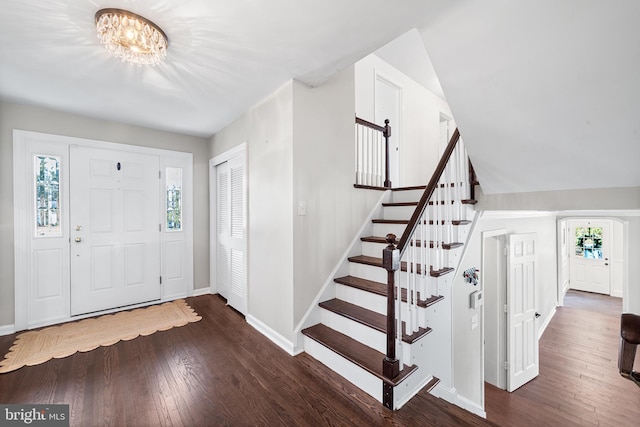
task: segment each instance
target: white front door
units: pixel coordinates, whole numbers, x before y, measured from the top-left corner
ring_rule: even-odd
[[[537,376],[539,372],[538,338],[536,322],[536,233],[531,233],[509,235],[509,246],[507,292],[507,336],[508,362],[507,389],[510,393]]]
[[[610,295],[610,264],[609,260],[610,254],[610,221],[571,221],[570,236],[571,243],[570,268],[570,288],[572,289]]]
[[[156,300],[160,299],[160,232],[159,205],[159,160],[157,156],[112,150],[72,146],[70,150],[70,218],[71,272],[71,315],[77,315]]]
[[[215,214],[216,240],[216,285],[218,293],[227,299],[227,303],[241,313],[246,314],[247,308],[246,264],[245,253],[246,216],[245,199],[245,160],[244,151],[215,166],[216,198]]]

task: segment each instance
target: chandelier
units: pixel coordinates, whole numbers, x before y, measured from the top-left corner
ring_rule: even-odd
[[[145,65],[155,66],[166,57],[166,52],[168,45],[167,37],[160,27],[144,17],[125,10],[109,8],[99,10],[95,15],[97,35],[101,42],[111,54],[125,62],[130,62],[140,66]]]

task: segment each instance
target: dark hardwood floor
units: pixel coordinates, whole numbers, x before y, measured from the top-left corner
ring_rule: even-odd
[[[487,419],[500,425],[525,427],[532,426],[569,426],[578,425],[601,426],[640,426],[640,387],[619,375],[617,365],[622,299],[570,290],[565,297],[564,306],[560,307],[540,340],[540,375],[513,393],[509,393],[487,384],[485,388],[485,407]],[[636,356],[636,371],[640,366],[640,351]]]
[[[0,403],[66,403],[70,405],[71,425],[76,426],[339,426],[474,426],[495,425],[422,391],[399,411],[390,412],[379,403],[306,354],[291,357],[246,323],[243,318],[216,296],[206,295],[186,300],[203,319],[196,323],[109,346],[0,375]],[[15,335],[0,337],[0,353],[4,355],[13,342]]]

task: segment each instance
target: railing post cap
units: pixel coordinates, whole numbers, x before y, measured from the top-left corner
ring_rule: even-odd
[[[391,233],[390,233],[385,236],[386,241],[388,244],[388,249],[395,249],[395,245],[397,244],[397,237],[395,234]]]

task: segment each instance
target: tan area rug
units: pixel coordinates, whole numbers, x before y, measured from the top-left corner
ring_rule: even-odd
[[[19,369],[23,366],[31,366],[43,363],[53,358],[63,358],[78,352],[85,352],[95,349],[100,346],[108,346],[123,340],[131,340],[141,335],[145,336],[150,335],[157,331],[162,331],[181,326],[202,319],[189,306],[184,300],[177,300],[168,303],[127,311],[102,316],[45,328],[40,330],[26,332],[17,336],[13,345],[0,363],[0,374]]]

